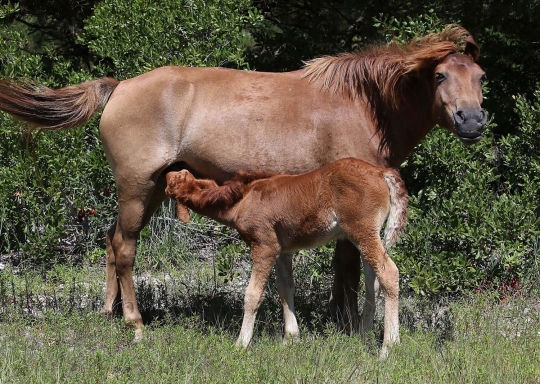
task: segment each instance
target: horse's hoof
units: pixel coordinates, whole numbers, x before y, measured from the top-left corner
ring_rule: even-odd
[[[136,329],[135,332],[135,336],[133,341],[134,343],[138,343],[142,341],[143,339],[143,333],[142,329]]]
[[[101,310],[100,313],[102,315],[107,319],[111,318],[112,316],[113,318],[113,312],[114,311],[108,310],[104,308],[104,309]]]

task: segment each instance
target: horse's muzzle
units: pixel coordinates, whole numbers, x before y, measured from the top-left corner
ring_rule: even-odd
[[[467,144],[477,143],[482,137],[483,127],[487,121],[487,117],[485,111],[482,109],[462,109],[454,113],[454,127],[457,135],[461,141]]]

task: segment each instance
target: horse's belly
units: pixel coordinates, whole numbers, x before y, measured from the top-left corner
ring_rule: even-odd
[[[377,151],[362,141],[362,135],[349,134],[348,129],[327,124],[316,126],[309,126],[307,119],[294,119],[287,124],[276,125],[251,122],[249,118],[240,116],[233,122],[207,120],[205,124],[187,130],[182,140],[179,160],[185,162],[202,176],[222,181],[241,170],[295,174],[305,173],[333,161],[347,157],[361,158],[373,162],[372,156]]]

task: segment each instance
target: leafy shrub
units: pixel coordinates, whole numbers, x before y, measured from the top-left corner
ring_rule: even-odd
[[[465,146],[443,129],[436,129],[426,137],[410,156],[401,169],[411,196],[408,228],[393,254],[403,276],[402,283],[420,294],[460,291],[485,285],[495,286],[510,280],[527,277],[536,259],[540,228],[539,170],[540,162],[540,110],[537,91],[535,101],[530,102],[523,96],[516,97],[515,111],[520,120],[516,134],[498,137],[493,134],[497,127],[492,118],[484,139],[478,144]],[[408,41],[413,37],[441,29],[445,24],[431,11],[416,18],[399,19],[382,15],[374,22],[386,40]],[[489,90],[485,87],[483,95],[489,95]]]
[[[407,284],[418,293],[433,293],[445,291],[457,291],[482,285],[496,285],[514,278],[524,278],[529,273],[538,242],[540,230],[540,200],[537,195],[540,188],[539,168],[540,164],[540,153],[537,149],[540,144],[538,102],[529,103],[519,96],[516,109],[521,118],[520,133],[495,140],[489,131],[481,142],[473,146],[464,146],[448,133],[438,130],[429,135],[419,146],[404,165],[402,171],[411,194],[409,225],[397,249],[395,257]]]
[[[243,30],[248,23],[258,23],[259,17],[246,0],[143,1],[105,0],[96,5],[95,14],[86,21],[86,28],[78,39],[101,58],[96,66],[89,64],[85,71],[78,60],[63,57],[53,41],[35,41],[35,36],[27,26],[24,11],[16,5],[0,5],[0,76],[8,78],[28,78],[54,88],[77,83],[99,76],[112,73],[119,78],[133,76],[166,64],[201,65],[218,65],[229,62],[236,66],[245,66],[242,43],[247,38]],[[20,251],[27,260],[42,261],[66,253],[95,255],[94,248],[103,246],[104,232],[114,221],[116,214],[116,200],[114,182],[100,143],[96,118],[83,128],[73,130],[34,135],[26,151],[26,140],[20,129],[20,125],[3,113],[0,117],[0,242],[0,252]]]
[[[249,39],[244,30],[245,26],[258,24],[261,19],[255,9],[250,7],[250,0],[159,0],[104,0],[97,5],[95,13],[87,22],[85,27],[86,33],[81,38],[93,52],[112,61],[112,68],[105,66],[100,71],[113,71],[116,77],[121,78],[131,77],[165,65],[214,66],[226,64],[241,67],[246,65],[244,59],[244,40]]]

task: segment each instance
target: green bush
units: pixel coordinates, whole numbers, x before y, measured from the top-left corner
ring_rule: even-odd
[[[100,71],[112,71],[117,78],[125,78],[134,76],[164,65],[217,66],[226,64],[243,68],[246,64],[244,57],[244,42],[249,38],[243,29],[248,25],[253,27],[262,20],[255,9],[251,8],[249,0],[150,0],[104,0],[97,5],[94,15],[86,22],[85,33],[80,40],[87,44],[93,52],[112,61],[112,68],[105,66]]]
[[[411,196],[408,226],[393,254],[402,274],[402,284],[420,294],[463,291],[467,289],[512,283],[516,288],[518,280],[528,277],[535,267],[540,227],[539,208],[540,179],[538,173],[540,162],[540,135],[538,130],[540,119],[538,100],[530,103],[524,96],[518,96],[515,111],[520,120],[516,134],[500,137],[492,133],[498,129],[492,118],[482,142],[466,147],[453,135],[443,129],[435,129],[418,146],[403,165],[401,170]],[[433,10],[416,18],[399,19],[382,15],[375,19],[375,25],[385,40],[409,41],[412,37],[443,29],[444,25]],[[484,96],[489,98],[489,90],[485,85]]]
[[[395,258],[407,285],[419,293],[451,292],[484,286],[495,286],[528,277],[535,272],[540,230],[540,150],[540,137],[539,133],[540,119],[538,100],[530,104],[522,97],[517,97],[516,111],[521,119],[519,133],[495,140],[489,129],[481,143],[471,146],[463,146],[451,135],[441,129],[432,133],[422,142],[404,165],[402,171],[411,195],[409,225],[396,250]]]
[[[21,6],[0,5],[0,77],[31,79],[51,87],[59,87],[80,82],[110,73],[120,79],[136,75],[166,64],[245,66],[242,43],[247,39],[244,29],[247,25],[258,23],[260,18],[246,0],[143,1],[105,0],[96,5],[95,14],[85,21],[85,29],[78,36],[80,43],[88,47],[99,59],[82,70],[80,60],[65,56],[53,40],[40,40],[31,28],[33,19]],[[113,176],[107,164],[99,138],[97,117],[83,128],[73,130],[34,135],[28,143],[18,124],[5,114],[0,114],[0,253],[19,250],[25,259],[32,261],[43,261],[66,253],[95,255],[95,247],[103,247],[104,232],[114,221],[116,214],[116,200]]]

